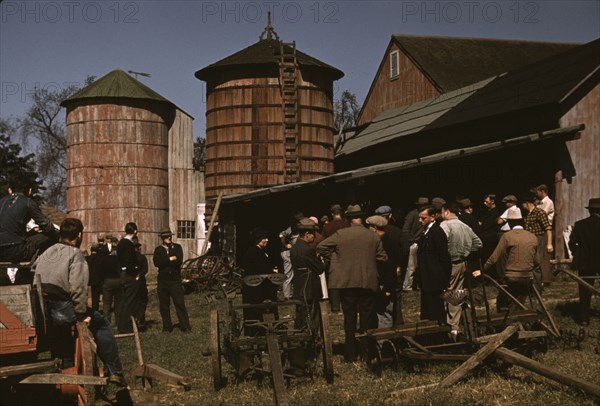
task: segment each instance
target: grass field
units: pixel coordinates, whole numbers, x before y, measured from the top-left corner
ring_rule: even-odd
[[[320,362],[313,377],[293,380],[286,390],[290,405],[380,405],[385,404],[408,405],[593,405],[599,402],[580,391],[547,379],[519,367],[491,363],[477,369],[449,389],[432,389],[401,395],[393,394],[402,389],[439,382],[458,366],[459,362],[420,364],[413,367],[385,368],[381,377],[377,377],[368,370],[364,363],[343,363],[341,357],[336,355],[334,360],[335,380],[332,386],[326,383]],[[232,368],[222,359],[223,371],[230,383],[217,392],[213,389],[211,359],[201,354],[209,345],[209,313],[212,308],[219,308],[222,321],[227,312],[225,300],[208,305],[203,294],[186,294],[186,301],[193,328],[192,334],[185,334],[177,330],[171,333],[162,333],[156,293],[151,292],[147,316],[151,327],[141,335],[144,360],[185,376],[191,387],[190,391],[160,383],[143,391],[138,381],[130,394],[136,405],[273,405],[273,393],[270,382],[266,380],[261,383],[254,381],[235,383]],[[562,341],[551,341],[549,351],[535,356],[535,360],[560,371],[600,385],[600,356],[597,352],[600,345],[600,301],[596,296],[592,303],[593,312],[592,323],[585,331],[585,337],[579,349]],[[560,329],[564,331],[579,332],[579,327],[574,320],[577,304],[577,284],[567,279],[559,278],[544,292],[544,297]],[[419,292],[406,292],[404,296],[404,315],[407,322],[417,321]],[[124,366],[134,365],[137,361],[133,339],[123,339],[118,342]],[[331,332],[335,340],[343,340],[342,315],[330,314]],[[133,379],[129,374],[128,378],[133,384]]]

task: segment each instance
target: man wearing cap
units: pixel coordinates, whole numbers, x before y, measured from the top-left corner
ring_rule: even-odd
[[[117,326],[120,333],[132,333],[133,331],[131,316],[134,316],[138,308],[139,294],[139,269],[135,247],[133,239],[138,233],[137,225],[132,222],[125,224],[125,231],[126,235],[121,239],[117,245],[117,256],[119,264],[122,293],[119,315],[117,319]]]
[[[323,297],[321,288],[321,284],[319,276],[324,272],[324,265],[322,261],[318,259],[311,246],[315,238],[315,234],[318,227],[314,222],[309,219],[301,219],[295,227],[298,237],[295,243],[290,250],[290,257],[293,269],[293,298],[307,303],[310,312],[311,328],[316,331],[318,324],[319,309],[318,304],[319,300]],[[297,306],[296,313],[296,328],[301,329],[306,327],[306,320],[307,316],[304,306]]]
[[[170,303],[172,299],[179,322],[179,327],[182,332],[190,332],[191,328],[187,311],[184,299],[184,290],[181,281],[181,268],[183,261],[183,251],[181,245],[173,242],[171,229],[166,229],[158,233],[163,243],[155,248],[153,256],[153,263],[158,270],[157,283],[158,281],[157,291],[159,302],[159,308],[162,320],[162,330],[165,332],[172,332],[173,328],[170,311]]]
[[[388,253],[388,261],[378,263],[378,272],[379,286],[380,290],[376,293],[375,308],[378,320],[378,328],[392,327],[394,323],[395,293],[396,275],[396,268],[391,262],[391,255]],[[379,215],[374,215],[367,218],[365,222],[369,229],[377,234],[381,238],[384,249],[387,253],[389,248],[391,252],[395,247],[389,247],[389,239],[387,247],[385,239],[386,233],[386,228],[389,224],[387,219]]]
[[[492,194],[489,194],[485,196],[483,203],[486,207],[486,210],[479,223],[478,235],[483,243],[483,247],[481,251],[481,260],[485,262],[494,250],[498,241],[498,229],[499,229],[497,220],[500,214],[496,204],[496,195]],[[494,276],[498,278],[499,274]]]
[[[538,261],[541,271],[541,283],[548,285],[552,282],[552,276],[550,264],[550,258],[551,254],[554,250],[552,240],[552,227],[545,212],[535,205],[535,197],[531,195],[526,195],[522,200],[522,205],[524,209],[528,211],[525,221],[524,228],[534,234],[538,240],[538,250],[537,248]]]
[[[401,229],[391,222],[392,218],[392,210],[390,206],[380,206],[375,211],[375,215],[380,216],[388,222],[383,228],[381,237],[384,249],[389,257],[386,266],[389,273],[390,283],[389,290],[390,310],[389,314],[393,317],[390,325],[399,325],[404,324],[402,309],[402,300],[401,295],[402,287],[402,281],[398,282],[401,274],[401,264],[403,237]]]
[[[569,247],[573,254],[573,268],[578,270],[580,277],[600,275],[600,198],[594,198],[589,200],[588,208],[590,216],[587,218],[576,222],[570,237],[569,243]],[[585,326],[589,325],[590,317],[591,292],[579,285],[579,323]],[[594,285],[596,279],[585,279],[589,284]]]
[[[349,224],[342,216],[343,208],[338,204],[334,204],[329,208],[332,215],[332,220],[324,225],[322,230],[322,234],[325,240],[339,230],[350,226]],[[328,295],[332,313],[339,313],[341,310],[339,290],[331,288],[329,281],[329,273],[326,265],[326,274],[328,282]]]
[[[413,290],[414,280],[414,275],[417,268],[417,242],[422,234],[424,229],[419,220],[419,214],[423,207],[427,206],[429,203],[429,198],[425,197],[419,197],[415,203],[416,208],[407,213],[402,230],[403,236],[406,242],[403,248],[404,254],[402,257],[405,263],[401,264],[402,273],[401,278],[403,282],[403,290],[408,291]]]
[[[517,298],[522,304],[528,294],[533,280],[533,270],[537,263],[537,238],[531,233],[523,228],[524,223],[520,211],[508,211],[507,218],[507,223],[511,230],[502,235],[497,246],[490,257],[488,258],[483,267],[483,271],[490,269],[501,257],[506,259],[504,282],[506,283],[508,292]],[[510,309],[518,309],[517,305],[511,304]],[[473,276],[479,276],[480,272],[475,270]]]
[[[366,229],[362,224],[362,218],[364,214],[359,205],[350,205],[345,215],[351,222],[350,227],[341,229],[320,243],[317,248],[317,253],[330,262],[330,287],[340,289],[341,304],[344,317],[344,326],[345,336],[344,357],[347,362],[356,362],[357,351],[355,341],[357,310],[360,314],[360,331],[363,332],[377,326],[376,314],[374,310],[375,300],[375,294],[379,287],[377,261],[384,262],[388,259],[380,239],[376,234]]]
[[[458,216],[459,220],[469,226],[473,231],[477,233],[478,224],[476,216],[473,213],[473,204],[469,198],[465,198],[458,200],[458,202],[460,209]]]
[[[445,233],[448,239],[448,249],[452,264],[452,268],[449,289],[454,290],[458,290],[463,289],[464,283],[465,273],[467,269],[467,260],[478,263],[472,269],[478,268],[479,257],[473,258],[472,254],[478,251],[482,248],[482,242],[472,229],[460,221],[457,216],[459,209],[457,203],[452,202],[444,205],[442,210],[442,214],[444,219],[440,226]],[[458,334],[460,318],[462,313],[462,307],[447,302],[447,320],[452,329],[451,334],[455,339]]]
[[[99,247],[98,254],[100,256],[99,265],[102,275],[103,284],[102,285],[102,292],[103,314],[110,324],[111,322],[111,309],[114,309],[115,317],[115,322],[119,321],[120,308],[122,293],[119,261],[117,257],[116,246],[111,244],[104,244]]]

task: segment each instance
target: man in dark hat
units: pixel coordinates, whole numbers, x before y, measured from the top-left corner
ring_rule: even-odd
[[[155,248],[153,256],[153,263],[158,269],[157,283],[158,281],[157,291],[159,302],[159,308],[162,320],[162,328],[164,332],[172,332],[173,328],[170,311],[170,303],[172,299],[179,322],[179,327],[182,332],[190,332],[191,328],[187,311],[184,300],[184,290],[181,281],[181,268],[183,261],[183,251],[181,245],[177,244],[172,241],[172,232],[168,229],[160,231],[159,236],[163,243]]]
[[[590,215],[588,218],[576,222],[570,236],[569,247],[573,254],[573,268],[578,270],[580,276],[594,276],[600,274],[600,198],[594,198],[589,200],[588,208]],[[591,292],[579,285],[579,322],[585,326],[589,325],[590,318]],[[592,278],[585,280],[593,286],[596,279]]]
[[[140,278],[139,279],[139,291],[138,308],[135,314],[136,321],[140,330],[146,330],[146,326],[145,315],[149,299],[146,276],[149,270],[147,257],[142,253],[141,249],[142,245],[139,241],[137,235],[133,240],[136,251]]]
[[[139,293],[139,279],[140,279],[138,262],[134,243],[133,239],[138,233],[137,225],[132,222],[125,224],[125,231],[126,235],[121,239],[117,245],[117,256],[119,264],[122,293],[119,314],[117,318],[117,325],[120,333],[133,333],[133,328],[131,318],[138,309]]]
[[[97,254],[101,246],[97,243],[92,243],[89,255],[85,257],[89,271],[89,278],[88,282],[91,293],[92,308],[95,312],[99,310],[100,297],[102,293],[102,283],[103,285],[102,273],[100,267],[101,256]]]
[[[403,262],[401,265],[402,271],[401,280],[403,280],[403,290],[408,291],[413,290],[414,282],[414,275],[417,268],[417,243],[424,230],[419,220],[419,213],[423,208],[429,204],[429,198],[425,197],[419,197],[415,203],[415,209],[407,213],[402,230],[405,239],[405,243],[403,246]]]
[[[295,227],[298,237],[295,244],[291,248],[290,256],[294,273],[293,282],[294,291],[293,296],[294,299],[306,302],[309,308],[313,331],[316,331],[318,324],[318,316],[319,312],[318,301],[323,297],[319,275],[324,272],[324,265],[322,261],[317,258],[316,253],[312,250],[311,245],[314,239],[318,227],[314,222],[309,219],[302,219]],[[307,315],[304,311],[304,306],[298,306],[297,311],[296,328],[303,328],[307,325],[306,322]]]
[[[377,261],[384,262],[388,259],[379,236],[365,228],[362,223],[363,212],[359,205],[353,205],[348,208],[345,215],[350,219],[351,226],[339,230],[319,244],[317,248],[317,253],[330,262],[330,284],[332,288],[340,289],[340,295],[344,321],[345,338],[344,357],[347,362],[356,362],[357,353],[355,338],[357,318],[357,310],[360,314],[360,332],[377,327],[377,320],[375,310],[375,294],[379,287]]]
[[[31,198],[34,185],[24,176],[9,178],[8,195],[0,199],[0,261],[15,262],[30,261],[35,254],[39,255],[58,240],[58,234],[52,223],[42,212],[36,201]],[[31,283],[29,272],[19,269],[15,277],[15,283]],[[40,231],[26,236],[26,226],[32,218],[40,229]],[[10,283],[5,269],[2,269],[2,275],[0,279],[0,283]]]
[[[464,198],[457,201],[460,208],[458,216],[459,220],[469,226],[473,231],[477,233],[478,224],[476,216],[473,213],[473,204],[469,198]]]

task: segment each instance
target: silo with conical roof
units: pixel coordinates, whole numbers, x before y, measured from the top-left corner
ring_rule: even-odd
[[[196,72],[195,77],[206,82],[206,162],[205,185],[207,199],[216,197],[219,193],[230,194],[243,193],[260,188],[312,179],[334,173],[333,126],[333,82],[344,75],[341,71],[296,49],[295,42],[287,43],[280,40],[269,24],[258,42]]]
[[[156,246],[156,232],[169,226],[169,208],[168,133],[175,116],[176,106],[172,103],[118,68],[104,76],[61,103],[67,110],[67,215],[81,219],[85,227],[84,243],[94,241],[99,234],[122,235],[125,223],[132,221],[137,223],[141,241],[146,248]]]

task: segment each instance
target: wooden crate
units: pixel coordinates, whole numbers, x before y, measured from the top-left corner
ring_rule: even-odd
[[[31,297],[31,285],[15,285],[13,286],[0,286],[0,354],[9,354],[36,351],[37,347],[37,338],[35,326],[34,308]]]

